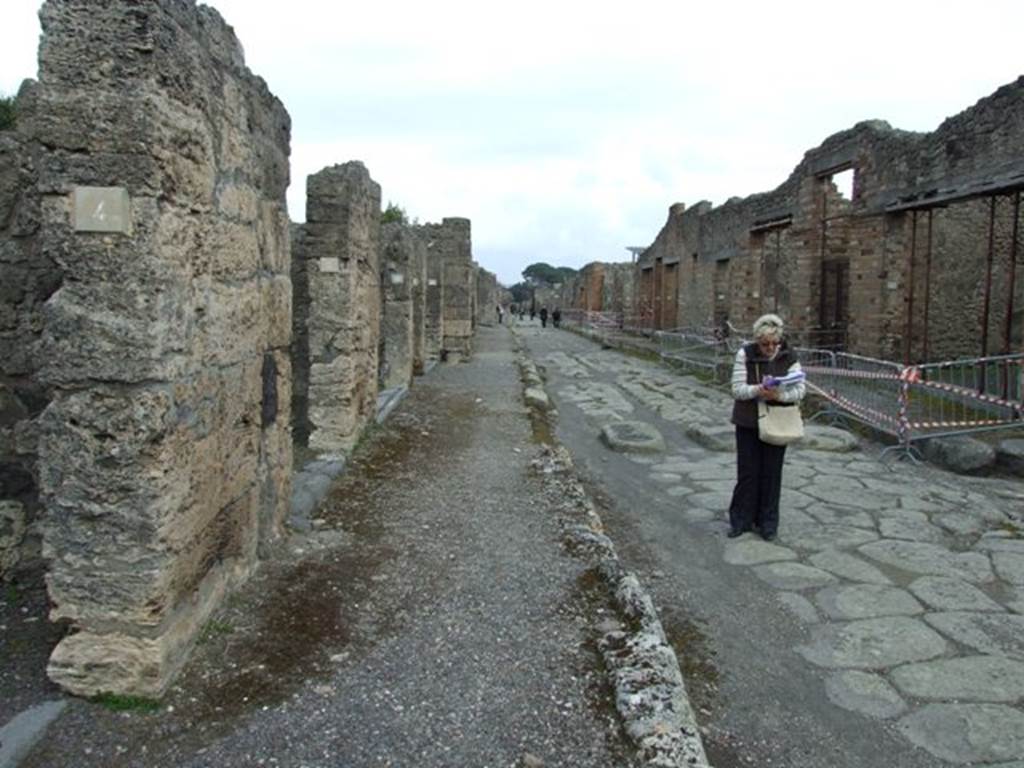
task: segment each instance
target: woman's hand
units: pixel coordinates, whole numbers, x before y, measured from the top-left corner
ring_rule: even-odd
[[[773,387],[771,388],[760,386],[758,389],[758,397],[767,401],[779,401],[779,395],[778,388]]]

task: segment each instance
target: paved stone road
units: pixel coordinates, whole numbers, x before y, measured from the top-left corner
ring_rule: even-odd
[[[558,434],[609,497],[612,539],[632,538],[632,557],[649,564],[664,611],[680,610],[704,625],[721,683],[718,700],[703,704],[710,755],[717,766],[772,761],[789,766],[925,766],[963,764],[1024,768],[1024,525],[1024,486],[1019,482],[961,477],[904,462],[882,465],[872,456],[879,451],[838,430],[813,427],[810,444],[789,451],[784,476],[781,531],[775,544],[750,534],[727,541],[725,516],[736,472],[728,395],[649,361],[606,350],[573,334],[526,325],[517,329],[547,377],[547,389],[560,413]],[[616,443],[608,425],[624,425],[633,445]],[[646,435],[655,454],[635,451]]]

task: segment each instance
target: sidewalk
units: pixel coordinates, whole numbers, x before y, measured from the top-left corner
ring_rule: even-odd
[[[637,763],[615,710],[596,641],[615,624],[606,591],[596,584],[593,568],[563,545],[564,529],[578,524],[550,476],[535,469],[541,453],[525,406],[511,332],[501,327],[479,329],[477,353],[470,363],[439,366],[417,383],[384,425],[370,432],[313,517],[311,533],[294,535],[208,625],[189,664],[156,712],[129,701],[124,712],[74,698],[22,765],[26,768],[50,766],[515,766],[629,766]]]

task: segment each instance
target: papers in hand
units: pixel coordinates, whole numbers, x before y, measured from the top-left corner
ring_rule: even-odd
[[[804,381],[806,374],[802,371],[795,371],[781,377],[776,377],[768,376],[763,379],[762,386],[766,388],[785,387],[793,385]]]

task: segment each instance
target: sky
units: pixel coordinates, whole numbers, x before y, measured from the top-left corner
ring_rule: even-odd
[[[883,119],[898,129],[927,131],[1024,73],[1024,1],[988,0],[973,4],[943,0],[716,2],[529,0],[500,4],[477,0],[393,0],[389,2],[209,0],[240,37],[248,65],[284,104],[292,118],[290,218],[304,221],[306,176],[336,163],[361,160],[382,188],[383,204],[395,203],[421,223],[453,216],[471,218],[474,259],[507,286],[520,280],[522,270],[534,261],[578,268],[591,261],[629,261],[628,246],[648,246],[665,223],[670,204],[723,201],[773,189],[784,181],[809,148],[864,119]],[[0,93],[14,94],[23,78],[36,76],[38,0],[0,0]]]

